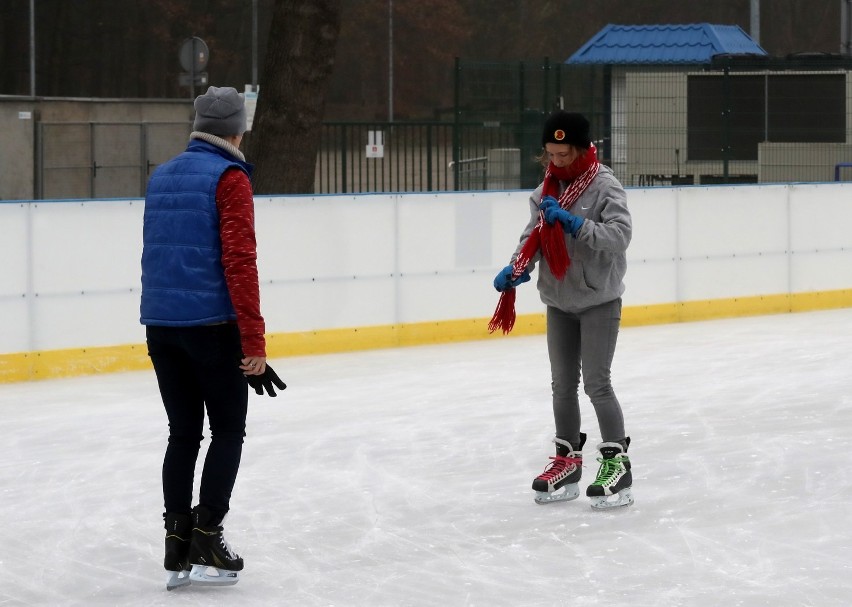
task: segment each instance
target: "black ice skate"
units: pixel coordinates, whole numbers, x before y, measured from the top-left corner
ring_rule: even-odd
[[[580,442],[576,451],[569,441],[554,437],[557,452],[555,457],[551,457],[552,462],[546,467],[544,472],[533,481],[532,488],[536,491],[535,502],[539,504],[543,504],[560,501],[567,501],[575,499],[580,495],[578,485],[582,472],[582,455],[581,451],[586,439],[586,434],[580,433]]]
[[[597,460],[601,463],[596,479],[587,489],[587,495],[592,501],[591,507],[596,510],[605,510],[633,504],[632,489],[632,479],[631,464],[626,452],[631,439],[627,438],[624,445],[616,442],[604,442],[597,447],[602,456]],[[615,496],[614,500],[609,498]]]
[[[186,585],[190,583],[189,551],[191,540],[192,523],[189,514],[164,513],[165,526],[166,532],[164,566],[167,572],[166,588],[169,590]]]
[[[193,511],[193,520],[192,539],[189,554],[189,561],[192,566],[190,576],[193,584],[221,586],[236,584],[239,580],[239,573],[243,568],[243,560],[233,551],[224,538],[222,524],[211,524],[211,513],[204,506],[197,506]]]

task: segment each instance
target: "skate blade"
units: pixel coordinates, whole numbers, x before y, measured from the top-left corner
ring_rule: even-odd
[[[182,587],[190,584],[190,572],[186,569],[181,571],[167,571],[166,589],[170,591],[176,588]]]
[[[596,496],[591,498],[592,501],[591,506],[593,510],[608,510],[628,506],[634,503],[631,488],[627,488],[611,496]],[[616,499],[609,499],[614,497]]]
[[[551,493],[539,491],[536,491],[536,495],[534,499],[537,504],[543,504],[573,500],[579,497],[579,489],[578,484],[574,483],[572,484],[568,484],[561,488]]]
[[[192,583],[204,586],[228,586],[236,584],[239,580],[239,572],[218,569],[214,567],[210,567],[203,565],[193,565],[189,577]]]

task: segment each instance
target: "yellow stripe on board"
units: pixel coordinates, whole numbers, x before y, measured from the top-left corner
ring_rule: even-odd
[[[58,378],[147,369],[151,367],[146,345],[131,345],[59,350],[0,355],[0,383]]]
[[[267,355],[273,358],[468,341],[503,337],[501,333],[488,334],[488,318],[430,322],[267,335]],[[820,310],[852,307],[852,289],[834,291],[736,298],[624,307],[622,323],[625,327]],[[151,368],[145,344],[7,354],[0,354],[0,383],[5,383],[149,369]],[[541,335],[545,332],[544,314],[519,315],[511,336]]]

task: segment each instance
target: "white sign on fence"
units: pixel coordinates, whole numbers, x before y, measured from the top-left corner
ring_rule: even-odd
[[[251,131],[257,103],[259,91],[259,85],[257,86],[257,90],[252,90],[252,85],[246,84],[244,93],[246,113],[247,123],[247,131]]]
[[[366,158],[384,158],[383,131],[368,131],[368,143],[366,147]]]

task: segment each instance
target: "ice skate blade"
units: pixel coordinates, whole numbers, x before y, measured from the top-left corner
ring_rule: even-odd
[[[627,488],[611,496],[595,496],[591,498],[592,501],[591,506],[593,510],[608,510],[628,506],[634,503],[632,495],[631,488]],[[610,501],[608,498],[612,498],[612,497],[616,498]]]
[[[222,570],[217,568],[194,564],[190,573],[189,578],[193,584],[205,586],[228,586],[236,584],[239,580],[239,572],[235,571]]]
[[[578,484],[574,483],[572,484],[568,484],[557,490],[551,493],[540,491],[536,491],[535,502],[538,504],[543,504],[573,500],[579,497],[579,489]]]
[[[166,588],[169,591],[190,584],[190,572],[186,569],[181,571],[167,571]]]

